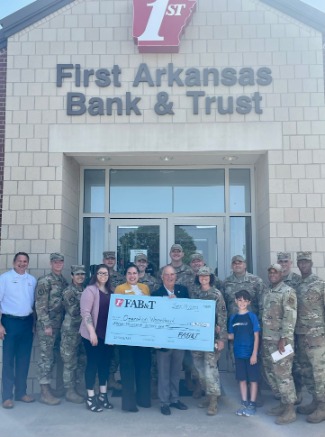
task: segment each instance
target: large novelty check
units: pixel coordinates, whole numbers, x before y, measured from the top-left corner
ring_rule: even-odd
[[[156,297],[146,296],[128,296],[113,294],[111,298],[106,334],[105,343],[112,344],[189,350],[206,351],[214,351],[215,314],[216,301],[205,300]]]

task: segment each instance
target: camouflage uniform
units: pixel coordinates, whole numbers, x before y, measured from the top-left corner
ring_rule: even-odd
[[[282,405],[288,404],[293,405],[296,401],[296,394],[292,374],[292,369],[293,355],[288,356],[273,364],[271,353],[275,352],[278,348],[278,343],[280,339],[286,339],[286,344],[291,344],[294,348],[294,330],[297,318],[297,300],[295,290],[285,284],[282,281],[274,287],[268,289],[264,296],[263,303],[262,321],[263,325],[263,337],[262,359],[267,380],[273,392],[280,393]]]
[[[81,322],[80,307],[80,298],[83,290],[83,286],[78,286],[74,284],[70,284],[63,292],[63,304],[65,311],[65,315],[61,329],[61,337],[60,350],[62,359],[64,364],[63,375],[64,387],[67,388],[75,387],[76,381],[76,374],[79,362],[79,367],[83,367],[86,362],[86,358],[85,353],[79,332]],[[83,371],[79,368],[79,374]]]
[[[297,397],[299,392],[300,393],[301,393],[303,385],[301,368],[299,364],[297,350],[297,339],[295,334],[295,352],[293,360],[292,369],[292,373],[294,381]],[[301,276],[293,272],[290,272],[289,275],[283,277],[283,282],[287,285],[292,288],[296,291],[301,282]]]
[[[151,275],[147,273],[145,273],[143,277],[139,278],[138,282],[147,285],[150,291],[150,294],[152,294],[152,292],[156,290],[160,287],[160,283],[159,282],[156,278]]]
[[[192,353],[195,366],[198,372],[201,385],[207,396],[220,396],[221,394],[219,374],[217,364],[220,357],[220,351],[217,350],[213,352],[193,351]],[[227,313],[225,303],[222,295],[220,291],[214,288],[211,288],[207,291],[200,290],[198,297],[199,299],[212,300],[216,301],[216,324],[220,329],[220,333],[216,335],[216,339],[226,342],[227,340]]]
[[[245,289],[250,293],[251,297],[251,303],[247,310],[256,314],[260,319],[259,315],[262,303],[263,296],[267,288],[261,278],[250,273],[246,272],[244,276],[238,277],[234,274],[233,274],[226,278],[222,285],[222,289],[227,309],[228,317],[234,314],[238,314],[238,308],[235,301],[235,292]]]
[[[39,339],[40,352],[39,367],[39,380],[40,384],[50,384],[51,380],[54,363],[54,354],[59,353],[60,331],[64,313],[64,309],[62,299],[62,292],[68,285],[66,279],[61,275],[57,275],[51,272],[38,280],[36,288],[35,305],[37,316],[37,331]],[[52,336],[45,335],[44,329],[52,326]]]
[[[303,382],[309,391],[318,402],[325,402],[325,283],[316,274],[311,274],[303,279],[297,289],[298,315],[295,331],[297,338],[298,361],[301,367]]]
[[[114,292],[115,288],[125,282],[125,277],[118,272],[114,270],[113,270],[109,272],[110,277],[110,281],[112,292]]]
[[[199,299],[200,289],[200,285],[194,282],[191,290],[189,290],[191,298],[195,299]],[[214,277],[215,280],[214,287],[215,288],[220,291],[222,290],[222,282],[215,274]],[[192,273],[196,276],[195,272]]]

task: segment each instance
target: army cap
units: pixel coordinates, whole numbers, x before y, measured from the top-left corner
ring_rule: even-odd
[[[282,272],[283,270],[282,271],[282,266],[280,264],[276,263],[272,264],[271,264],[268,269],[268,271],[272,270],[276,270],[278,272]]]
[[[53,261],[64,261],[64,255],[60,253],[56,252],[55,253],[51,253],[50,255],[50,259],[51,263]]]
[[[114,259],[116,258],[115,251],[104,251],[103,254],[103,259],[114,258]]]
[[[170,252],[175,251],[173,250],[178,250],[182,252],[183,252],[183,249],[181,245],[179,244],[173,244],[171,247]]]
[[[297,261],[304,260],[312,261],[312,252],[308,251],[299,251],[301,252],[297,252]]]
[[[83,265],[72,265],[71,268],[71,274],[83,273],[84,274],[86,273],[85,268],[85,266]]]
[[[288,252],[277,252],[277,259],[278,261],[285,260],[291,260],[291,254]]]
[[[202,254],[198,253],[195,253],[191,255],[190,258],[190,262],[195,261],[193,260],[198,260],[203,261],[203,259],[204,259]]]
[[[135,257],[134,261],[136,262],[142,260],[143,260],[147,262],[148,258],[147,257],[144,253],[140,253],[141,254],[137,254]]]
[[[242,262],[246,262],[245,258],[242,256],[240,255],[236,255],[232,257],[231,263],[233,263],[237,261]]]
[[[212,274],[212,270],[207,266],[204,266],[200,268],[197,273],[197,276],[210,276]]]

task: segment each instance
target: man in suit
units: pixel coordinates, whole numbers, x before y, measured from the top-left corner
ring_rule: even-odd
[[[170,407],[179,409],[180,410],[188,410],[187,406],[179,400],[179,384],[183,358],[184,354],[184,350],[164,349],[157,349],[158,381],[158,394],[161,404],[161,413],[164,415],[170,415],[171,413]],[[189,298],[188,291],[186,287],[179,284],[175,284],[176,280],[176,270],[170,264],[163,268],[161,277],[164,284],[157,290],[152,293],[152,296],[159,296],[167,298]]]

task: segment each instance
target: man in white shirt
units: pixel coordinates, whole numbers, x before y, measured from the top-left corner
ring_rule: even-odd
[[[23,252],[19,252],[14,256],[13,263],[13,269],[5,273],[0,276],[0,340],[3,340],[2,394],[3,403],[2,404],[3,408],[10,409],[14,406],[13,399],[15,393],[15,400],[30,403],[36,400],[31,396],[26,394],[27,382],[33,339],[33,313],[36,279],[26,272],[29,264],[29,257],[27,253]]]

